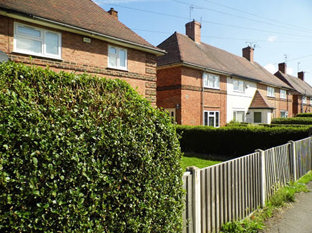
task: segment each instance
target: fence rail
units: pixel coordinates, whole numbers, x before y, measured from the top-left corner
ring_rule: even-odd
[[[254,153],[231,160],[209,167],[201,169],[192,167],[183,175],[184,188],[186,191],[185,203],[186,201],[185,209],[183,216],[184,224],[183,233],[198,233],[219,232],[222,225],[228,221],[241,219],[247,216],[260,206],[264,206],[266,200],[270,198],[278,187],[283,186],[289,181],[297,179],[312,169],[312,137],[294,142],[292,141],[286,144],[263,151],[259,149]]]

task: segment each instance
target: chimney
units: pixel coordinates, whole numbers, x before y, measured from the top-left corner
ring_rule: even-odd
[[[281,72],[284,74],[286,74],[287,66],[285,62],[281,63],[278,64],[278,65],[280,73]]]
[[[253,62],[254,60],[254,48],[253,48],[249,46],[245,48],[243,48],[242,53],[243,57],[247,59],[248,61]]]
[[[186,29],[186,35],[190,37],[193,41],[200,43],[201,41],[201,25],[200,23],[195,21],[196,20],[194,20],[190,22],[185,25]]]
[[[303,82],[304,80],[304,72],[302,71],[300,72],[298,72],[298,78],[302,80]]]
[[[111,9],[107,12],[116,19],[118,20],[118,11],[114,10],[114,8],[109,8]]]

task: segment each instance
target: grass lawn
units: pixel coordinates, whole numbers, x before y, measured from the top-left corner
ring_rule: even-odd
[[[181,165],[183,169],[183,171],[186,171],[186,168],[190,166],[195,166],[199,168],[202,168],[217,164],[221,162],[221,161],[208,160],[208,159],[201,158],[190,156],[183,156],[182,158]]]

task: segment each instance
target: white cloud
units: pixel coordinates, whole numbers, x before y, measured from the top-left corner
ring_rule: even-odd
[[[263,67],[271,73],[274,74],[277,70],[277,68],[272,64],[268,64]]]
[[[287,74],[292,75],[293,75],[294,71],[294,69],[290,67],[287,67],[287,72],[286,70]]]
[[[270,36],[267,38],[267,41],[272,43],[276,41],[278,37],[274,35]]]

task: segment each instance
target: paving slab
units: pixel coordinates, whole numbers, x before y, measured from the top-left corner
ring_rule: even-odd
[[[296,195],[296,201],[287,207],[282,209],[277,215],[267,221],[266,226],[265,233],[312,233],[312,181],[307,185],[311,192],[304,193],[300,193]]]

